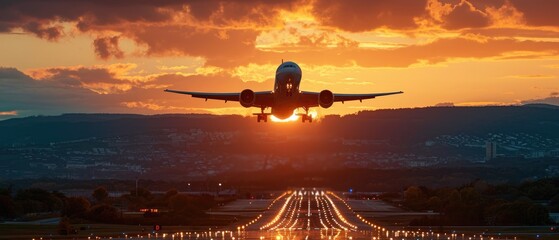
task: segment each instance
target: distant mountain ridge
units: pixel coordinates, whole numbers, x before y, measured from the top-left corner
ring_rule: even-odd
[[[528,107],[535,107],[544,108],[555,109],[559,109],[559,106],[551,104],[539,103],[531,103],[529,104],[525,104],[521,106]]]
[[[32,142],[38,144],[47,144],[51,142],[64,141],[93,137],[106,137],[135,134],[148,134],[152,132],[160,132],[164,129],[171,131],[187,131],[194,128],[202,129],[206,131],[237,131],[241,132],[268,131],[286,131],[281,128],[289,128],[293,133],[302,136],[306,134],[321,134],[326,138],[352,138],[397,140],[404,142],[414,142],[421,141],[445,134],[460,134],[481,135],[491,133],[500,133],[523,132],[537,134],[551,138],[559,138],[559,107],[552,107],[531,104],[524,106],[460,107],[437,107],[364,111],[351,115],[341,116],[333,115],[327,116],[319,122],[310,124],[292,123],[288,126],[283,126],[279,123],[258,124],[254,118],[234,115],[180,114],[147,115],[127,114],[65,114],[58,116],[39,116],[9,119],[0,122],[0,146]]]

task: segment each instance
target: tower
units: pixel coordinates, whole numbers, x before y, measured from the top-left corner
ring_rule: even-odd
[[[496,152],[496,148],[497,146],[496,142],[492,142],[488,141],[487,143],[486,141],[486,161],[489,161],[495,158],[497,154]]]

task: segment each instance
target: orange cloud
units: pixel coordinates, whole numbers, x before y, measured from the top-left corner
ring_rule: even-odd
[[[154,103],[153,100],[150,102],[138,101],[122,102],[121,104],[126,107],[129,108],[138,108],[156,111],[181,110],[184,111],[188,111],[193,110],[190,108],[178,107],[159,104],[158,103]]]
[[[557,77],[553,75],[537,74],[526,74],[524,75],[513,75],[504,77],[504,78],[508,78],[525,79],[552,79]]]
[[[392,49],[366,49],[360,48],[311,50],[303,52],[277,53],[273,52],[258,52],[249,58],[251,62],[262,64],[269,63],[268,59],[297,59],[297,61],[310,65],[323,65],[346,66],[355,65],[365,67],[407,67],[414,64],[425,63],[431,64],[449,61],[455,59],[505,59],[514,56],[514,58],[533,58],[536,53],[541,53],[541,56],[555,56],[559,50],[559,42],[550,42],[520,41],[512,39],[490,39],[482,38],[478,40],[474,37],[460,38],[456,38],[440,39],[430,43],[421,45],[413,45]],[[516,52],[531,53],[527,55],[509,55],[509,53],[518,53]],[[239,64],[243,62],[243,59],[238,59]]]
[[[189,27],[165,26],[155,26],[153,27],[146,27],[141,31],[134,31],[123,33],[128,37],[147,48],[147,54],[156,56],[169,55],[178,55],[201,56],[207,59],[207,64],[219,66],[233,66],[237,64],[238,59],[250,54],[255,51],[254,43],[259,32],[252,30],[229,30],[225,39],[219,35],[219,30],[199,30]]]
[[[61,67],[59,68],[53,68],[29,70],[30,75],[39,78],[44,81],[53,82],[60,85],[71,87],[79,87],[88,89],[99,94],[106,94],[126,91],[132,88],[133,83],[131,80],[124,78],[120,78],[108,68],[94,67],[90,68],[84,67]],[[123,65],[116,65],[112,67],[118,71],[122,71]]]
[[[0,116],[14,116],[18,115],[17,111],[0,111]]]
[[[502,27],[509,27],[520,26],[525,24],[524,14],[520,11],[508,1],[505,1],[503,5],[499,6],[490,6],[486,8],[486,12],[489,17],[491,21],[491,25],[495,27],[495,26]]]

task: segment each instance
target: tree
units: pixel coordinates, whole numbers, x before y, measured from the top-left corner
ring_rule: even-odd
[[[148,190],[144,188],[140,187],[140,188],[132,190],[130,193],[131,196],[137,196],[146,199],[151,199],[151,192]]]
[[[25,189],[18,191],[15,197],[15,201],[21,205],[25,213],[36,212],[42,212],[59,210],[63,206],[62,200],[57,197],[51,193],[45,190],[36,188],[32,188],[28,189]]]
[[[167,191],[165,195],[165,198],[169,198],[178,194],[178,191],[175,189],[171,189]]]
[[[61,235],[67,235],[70,233],[71,229],[71,227],[69,219],[66,217],[61,217],[58,226],[58,233]]]
[[[16,207],[15,203],[11,197],[9,196],[4,195],[0,195],[0,218],[12,218],[16,217],[17,213],[16,212]]]
[[[428,207],[432,210],[436,211],[440,211],[441,205],[442,207],[442,202],[440,198],[438,196],[434,196],[430,198],[429,199],[427,203]]]
[[[98,202],[104,202],[107,198],[109,195],[107,191],[104,187],[100,186],[101,187],[97,187],[93,192],[92,195],[97,201]]]
[[[62,211],[62,215],[68,217],[85,217],[85,215],[89,209],[91,205],[88,200],[82,197],[71,197],[66,199],[63,210]]]
[[[559,194],[557,194],[552,198],[550,200],[548,206],[550,209],[550,211],[558,211],[559,209]]]
[[[520,188],[527,196],[533,200],[548,200],[552,198],[556,193],[557,195],[557,189],[550,180],[546,179],[542,179],[542,180],[531,182],[524,183]]]
[[[180,215],[189,216],[200,216],[204,214],[204,210],[202,205],[201,204],[197,204],[193,198],[185,195],[183,195],[178,194],[172,197],[171,197],[170,201],[169,206],[173,213]]]
[[[88,214],[88,218],[92,220],[111,223],[116,221],[118,217],[118,211],[115,207],[105,204],[94,205],[89,211]]]
[[[549,223],[550,222],[548,210],[543,206],[535,203],[527,209],[527,216],[528,222],[526,222],[530,225],[544,225]]]
[[[420,188],[416,186],[410,186],[405,190],[404,195],[404,199],[407,207],[408,207],[414,210],[422,210],[425,206],[427,200],[427,196],[426,195],[421,188]]]

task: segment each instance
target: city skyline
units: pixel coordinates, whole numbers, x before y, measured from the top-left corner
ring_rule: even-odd
[[[553,11],[559,7],[554,1],[445,1],[435,0],[407,2],[397,1],[355,2],[343,4],[336,1],[311,0],[277,2],[259,1],[222,2],[218,1],[188,2],[176,1],[124,1],[116,5],[103,2],[77,1],[71,4],[61,1],[42,2],[22,1],[3,3],[0,13],[5,17],[0,22],[0,102],[0,119],[42,114],[51,115],[72,112],[138,113],[143,114],[177,113],[248,114],[254,113],[235,103],[210,102],[162,93],[166,87],[198,91],[239,91],[243,89],[268,90],[272,87],[275,68],[284,60],[298,61],[303,71],[302,87],[312,91],[327,89],[337,92],[380,92],[394,89],[403,90],[406,94],[393,98],[335,105],[329,109],[317,109],[320,114],[350,114],[361,110],[434,106],[513,105],[536,102],[559,104],[559,61],[558,57],[559,19]]]

